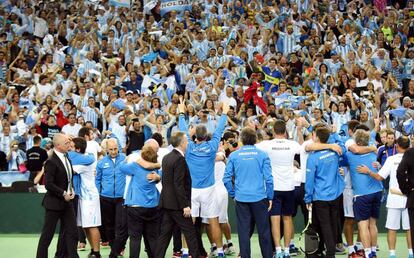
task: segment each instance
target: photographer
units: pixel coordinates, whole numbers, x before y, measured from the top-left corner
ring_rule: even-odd
[[[10,150],[7,155],[6,159],[8,163],[8,170],[11,171],[19,171],[23,172],[27,169],[25,169],[26,155],[22,150],[18,148],[18,142],[17,140],[13,140],[10,144]]]

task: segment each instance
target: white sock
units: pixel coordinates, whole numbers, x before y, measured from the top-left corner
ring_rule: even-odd
[[[364,248],[361,242],[356,242],[355,246],[357,247],[357,250],[361,250],[364,249]]]
[[[295,244],[295,242],[293,238],[290,242],[290,245],[294,246]]]
[[[284,250],[284,254],[287,255],[289,255],[289,248],[285,248]]]
[[[371,248],[365,248],[364,250],[366,258],[367,257],[369,257],[369,255],[371,252]]]
[[[230,238],[228,241],[227,239],[227,244],[232,244],[232,240]]]
[[[187,248],[183,248],[182,251],[183,254],[189,254],[189,249]]]
[[[351,254],[354,252],[355,252],[355,250],[354,245],[349,245],[348,248],[348,253]]]
[[[276,253],[281,253],[282,252],[282,248],[280,247],[276,247]]]
[[[371,246],[371,251],[372,253],[376,253],[377,248],[375,247],[377,246],[373,246],[372,248]]]
[[[218,254],[223,254],[224,252],[223,251],[223,247],[219,247],[217,248]]]
[[[212,243],[211,246],[212,247],[216,247],[216,243]]]
[[[409,255],[413,255],[413,249],[408,249]]]
[[[394,257],[396,253],[395,250],[389,250],[390,256],[394,255]]]

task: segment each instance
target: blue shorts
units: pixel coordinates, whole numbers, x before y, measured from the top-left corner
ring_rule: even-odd
[[[358,196],[354,198],[353,208],[354,212],[354,218],[356,222],[367,220],[370,218],[373,218],[378,219],[380,214],[380,210],[382,194],[382,190],[378,192],[366,195]]]
[[[290,191],[274,191],[274,194],[272,208],[270,212],[270,216],[292,216],[294,212],[295,200],[294,190]]]

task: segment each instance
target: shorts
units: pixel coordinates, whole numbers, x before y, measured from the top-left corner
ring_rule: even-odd
[[[216,188],[214,184],[213,186],[205,188],[200,189],[192,188],[191,197],[191,209],[192,217],[195,218],[199,217],[204,218],[214,218],[219,217],[220,210],[217,203],[216,192]]]
[[[294,190],[290,191],[274,191],[274,195],[273,199],[272,208],[270,212],[270,216],[291,216],[294,214],[295,198],[294,194]]]
[[[382,195],[382,191],[374,193],[355,197],[353,206],[354,214],[355,221],[359,222],[362,221],[370,219],[368,218],[373,218],[378,219],[380,214],[380,210]]]
[[[219,210],[219,214],[218,219],[220,224],[223,224],[228,223],[228,193],[225,187],[221,184],[222,185],[216,185],[216,190],[215,188],[216,194],[216,202],[218,206]],[[208,219],[203,217],[202,219],[202,223],[206,224],[210,224],[209,223]]]
[[[90,200],[82,200],[80,197],[78,204],[77,222],[77,226],[84,228],[95,227],[101,226],[101,217],[100,202],[99,198]]]
[[[343,192],[343,201],[344,217],[347,218],[354,218],[353,201],[354,197],[353,196],[353,190],[350,188],[345,188]]]
[[[392,230],[398,230],[401,228],[400,225],[401,220],[402,222],[402,229],[405,230],[410,230],[409,217],[407,208],[397,209],[399,208],[388,208],[387,211],[387,216],[385,228]]]

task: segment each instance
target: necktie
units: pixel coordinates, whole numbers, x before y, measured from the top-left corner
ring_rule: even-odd
[[[72,189],[72,183],[71,178],[72,180],[72,175],[69,162],[68,160],[68,156],[65,152],[64,156],[65,164],[68,180],[68,187],[67,192],[70,193]]]

